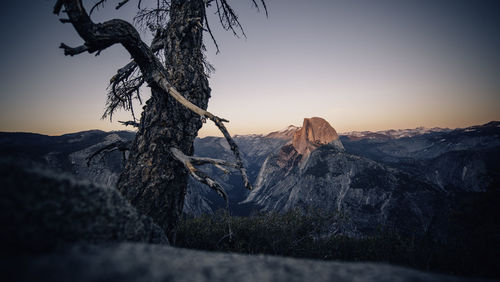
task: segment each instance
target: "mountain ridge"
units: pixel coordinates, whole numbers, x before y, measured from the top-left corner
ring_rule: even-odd
[[[490,158],[498,155],[500,122],[493,121],[486,124],[448,131],[425,133],[411,137],[395,138],[369,138],[354,140],[340,133],[339,139],[346,153],[366,158],[415,176],[440,190],[450,193],[465,191],[483,191],[490,181],[491,176],[483,177],[485,173],[490,175],[495,169],[495,161]],[[54,169],[71,173],[80,178],[106,185],[114,186],[124,163],[122,154],[113,152],[101,158],[97,158],[87,166],[85,158],[94,150],[104,147],[113,140],[132,140],[135,133],[128,131],[118,131],[108,132],[92,130],[55,136],[51,136],[23,133],[0,133],[0,157],[30,163],[36,163]],[[291,145],[292,140],[290,132],[299,129],[295,125],[275,132],[287,132],[283,138],[268,138],[269,134],[265,135],[238,135],[233,138],[239,147],[251,181],[256,184],[261,170],[270,154],[278,152],[285,146]],[[226,205],[218,196],[205,186],[190,179],[189,182],[184,212],[190,214],[212,213],[217,209],[222,208]],[[229,194],[232,213],[238,215],[247,215],[254,208],[247,204],[243,205],[237,204],[245,200],[249,193],[243,189],[239,173],[235,171],[227,176],[216,169],[209,167],[200,168],[220,182]],[[195,139],[195,155],[232,160],[234,156],[223,137],[205,137]],[[289,156],[295,161],[301,160],[306,168],[303,156]],[[310,170],[307,175],[319,174],[322,170]],[[285,154],[293,154],[292,145]]]

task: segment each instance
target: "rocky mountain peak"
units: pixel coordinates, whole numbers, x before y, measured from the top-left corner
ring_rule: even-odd
[[[290,125],[285,128],[281,130],[272,132],[265,136],[265,138],[270,138],[288,140],[292,139],[294,133],[300,128],[294,125]]]
[[[304,155],[308,155],[312,151],[322,145],[328,144],[333,142],[336,146],[343,149],[343,147],[340,141],[337,133],[333,127],[324,119],[319,117],[314,117],[310,118],[304,118],[303,125],[300,129],[296,130],[293,136],[292,143],[293,146],[298,153]]]

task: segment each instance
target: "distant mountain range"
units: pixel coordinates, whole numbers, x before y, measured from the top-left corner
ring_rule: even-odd
[[[341,135],[348,136],[351,140],[372,139],[397,139],[407,137],[412,137],[429,133],[438,132],[448,132],[452,130],[448,128],[442,128],[436,127],[432,128],[418,127],[413,129],[394,129],[379,131],[371,132],[373,131],[353,131],[344,133]]]
[[[243,159],[255,188],[250,193],[243,188],[238,172],[227,175],[210,166],[202,169],[220,182],[229,194],[230,205],[233,215],[247,215],[253,211],[284,211],[294,208],[304,209],[319,208],[325,211],[340,213],[349,219],[340,232],[353,235],[371,233],[381,226],[422,233],[436,225],[446,223],[444,211],[453,205],[451,199],[470,193],[486,192],[500,178],[500,121],[461,129],[425,128],[371,132],[351,132],[339,135],[328,122],[320,118],[305,119],[302,127],[293,126],[265,135],[237,135],[234,139],[240,147]],[[87,166],[87,157],[98,149],[118,140],[126,141],[133,139],[135,133],[126,131],[106,132],[93,130],[52,137],[33,133],[0,133],[0,158],[33,165],[40,165],[71,174],[98,184],[114,185],[123,166],[123,155],[116,151],[95,159]],[[190,179],[184,209],[187,214],[211,213],[225,206],[223,202],[212,190]],[[195,155],[232,160],[233,156],[225,140],[218,137],[207,137],[195,139]]]
[[[342,228],[343,233],[353,235],[374,233],[380,226],[421,234],[427,232],[437,222],[445,221],[443,208],[448,207],[450,195],[465,192],[484,192],[493,181],[494,174],[499,172],[496,162],[499,158],[500,132],[500,123],[494,122],[479,126],[456,130],[438,129],[393,130],[374,133],[367,132],[346,135],[339,137],[331,131],[329,124],[324,120],[316,118],[318,122],[310,129],[310,119],[305,119],[301,131],[308,130],[312,133],[306,136],[307,143],[317,145],[307,149],[295,140],[305,137],[300,130],[296,131],[292,141],[276,152],[268,156],[262,166],[255,184],[255,190],[243,201],[265,211],[285,211],[298,207],[304,209],[312,207],[331,212],[340,212],[349,218],[348,224]],[[326,140],[323,136],[330,136]]]

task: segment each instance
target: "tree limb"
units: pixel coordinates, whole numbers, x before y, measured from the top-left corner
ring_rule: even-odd
[[[67,56],[73,56],[84,52],[89,50],[88,49],[87,46],[83,45],[76,47],[73,48],[63,43],[61,43],[59,47],[60,48],[64,50],[64,54]]]
[[[202,157],[191,156],[190,158],[192,163],[195,165],[213,164],[214,166],[222,171],[226,174],[230,174],[230,171],[223,167],[223,166],[235,168],[238,168],[238,165],[234,163],[225,160],[217,159]]]
[[[132,100],[135,96],[142,105],[140,94],[140,88],[145,82],[142,74],[139,70],[136,62],[133,60],[126,65],[118,70],[116,74],[111,79],[108,88],[109,89],[106,109],[102,117],[103,118],[110,117],[110,119],[117,108],[122,107],[126,110],[130,110],[134,118],[134,112]],[[151,43],[150,48],[153,52],[157,52],[164,48],[163,36],[164,37],[163,30],[158,29]]]
[[[122,152],[123,153],[130,150],[131,145],[132,141],[126,141],[118,140],[103,147],[97,150],[86,158],[87,162],[87,166],[90,166],[90,164],[93,158],[101,154],[108,153],[112,152],[117,150]]]
[[[238,146],[234,141],[224,125],[223,122],[227,122],[229,121],[218,117],[207,111],[200,108],[192,103],[183,96],[173,87],[169,84],[165,77],[158,73],[154,77],[155,81],[175,99],[180,103],[195,113],[201,116],[209,119],[213,121],[218,128],[223,134],[235,156],[237,168],[240,170],[244,183],[245,188],[252,191],[252,186],[250,180],[249,182],[248,175],[246,169],[243,164]]]
[[[54,14],[59,15],[60,11],[62,8],[64,0],[57,0],[55,6],[54,4],[53,12]]]
[[[139,123],[138,123],[134,121],[117,121],[123,125],[128,126],[137,127],[137,128],[139,127]]]
[[[188,171],[192,177],[198,181],[207,185],[224,199],[228,206],[228,199],[227,194],[220,184],[218,183],[203,172],[195,168],[191,161],[197,157],[191,157],[186,155],[176,148],[171,147],[170,150],[174,158],[181,162]],[[222,161],[214,159],[213,161],[217,162],[218,161]]]
[[[221,119],[215,119],[217,120],[212,120],[223,134],[224,136],[235,156],[237,168],[239,169],[244,183],[245,189],[246,187],[249,191],[253,189],[250,181],[248,177],[247,171],[243,163],[239,149],[239,148],[227,130],[223,123]]]
[[[81,0],[58,0],[54,8],[54,12],[58,14],[63,6],[72,24],[79,35],[85,41],[86,51],[90,53],[101,51],[115,44],[119,43],[123,45],[131,55],[140,68],[144,75],[151,74],[153,70],[162,67],[160,63],[154,55],[150,48],[141,40],[138,32],[131,24],[123,20],[117,19],[113,19],[102,23],[96,24],[91,20],[84,8]]]
[[[205,23],[207,27],[207,31],[208,31],[214,44],[216,48],[216,54],[220,53],[220,50],[217,42],[214,36],[210,27],[206,13],[205,12],[204,18],[205,16]]]
[[[129,2],[129,0],[121,0],[123,1],[119,2],[115,8],[116,9],[118,10],[119,9],[123,6]]]

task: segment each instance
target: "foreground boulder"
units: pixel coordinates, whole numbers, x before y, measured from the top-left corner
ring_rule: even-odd
[[[34,169],[25,169],[18,165],[0,163],[0,240],[3,250],[17,254],[22,253],[45,252],[72,243],[100,243],[128,241],[154,243],[168,243],[163,231],[149,218],[138,213],[115,189],[82,182],[78,182],[67,176],[56,175],[52,172]]]
[[[56,282],[61,281],[84,282],[93,281],[118,281],[122,282],[143,281],[228,281],[232,282],[301,281],[427,281],[482,281],[478,279],[469,279],[422,272],[406,268],[382,264],[366,263],[329,262],[259,255],[255,256],[225,253],[213,253],[183,249],[178,249],[167,246],[142,244],[138,243],[119,243],[121,244],[77,246],[62,252],[25,259],[16,258],[7,260],[0,260],[0,270],[13,281],[40,281],[40,276],[46,281]]]
[[[75,181],[71,178],[33,169],[24,169],[14,165],[0,163],[0,242],[2,251],[0,255],[0,276],[3,281],[118,281],[122,282],[133,281],[298,281],[467,281],[467,279],[428,273],[384,264],[327,262],[268,256],[252,256],[236,254],[212,253],[174,248],[167,245],[168,241],[160,228],[147,217],[139,215],[121,196],[116,190]]]

